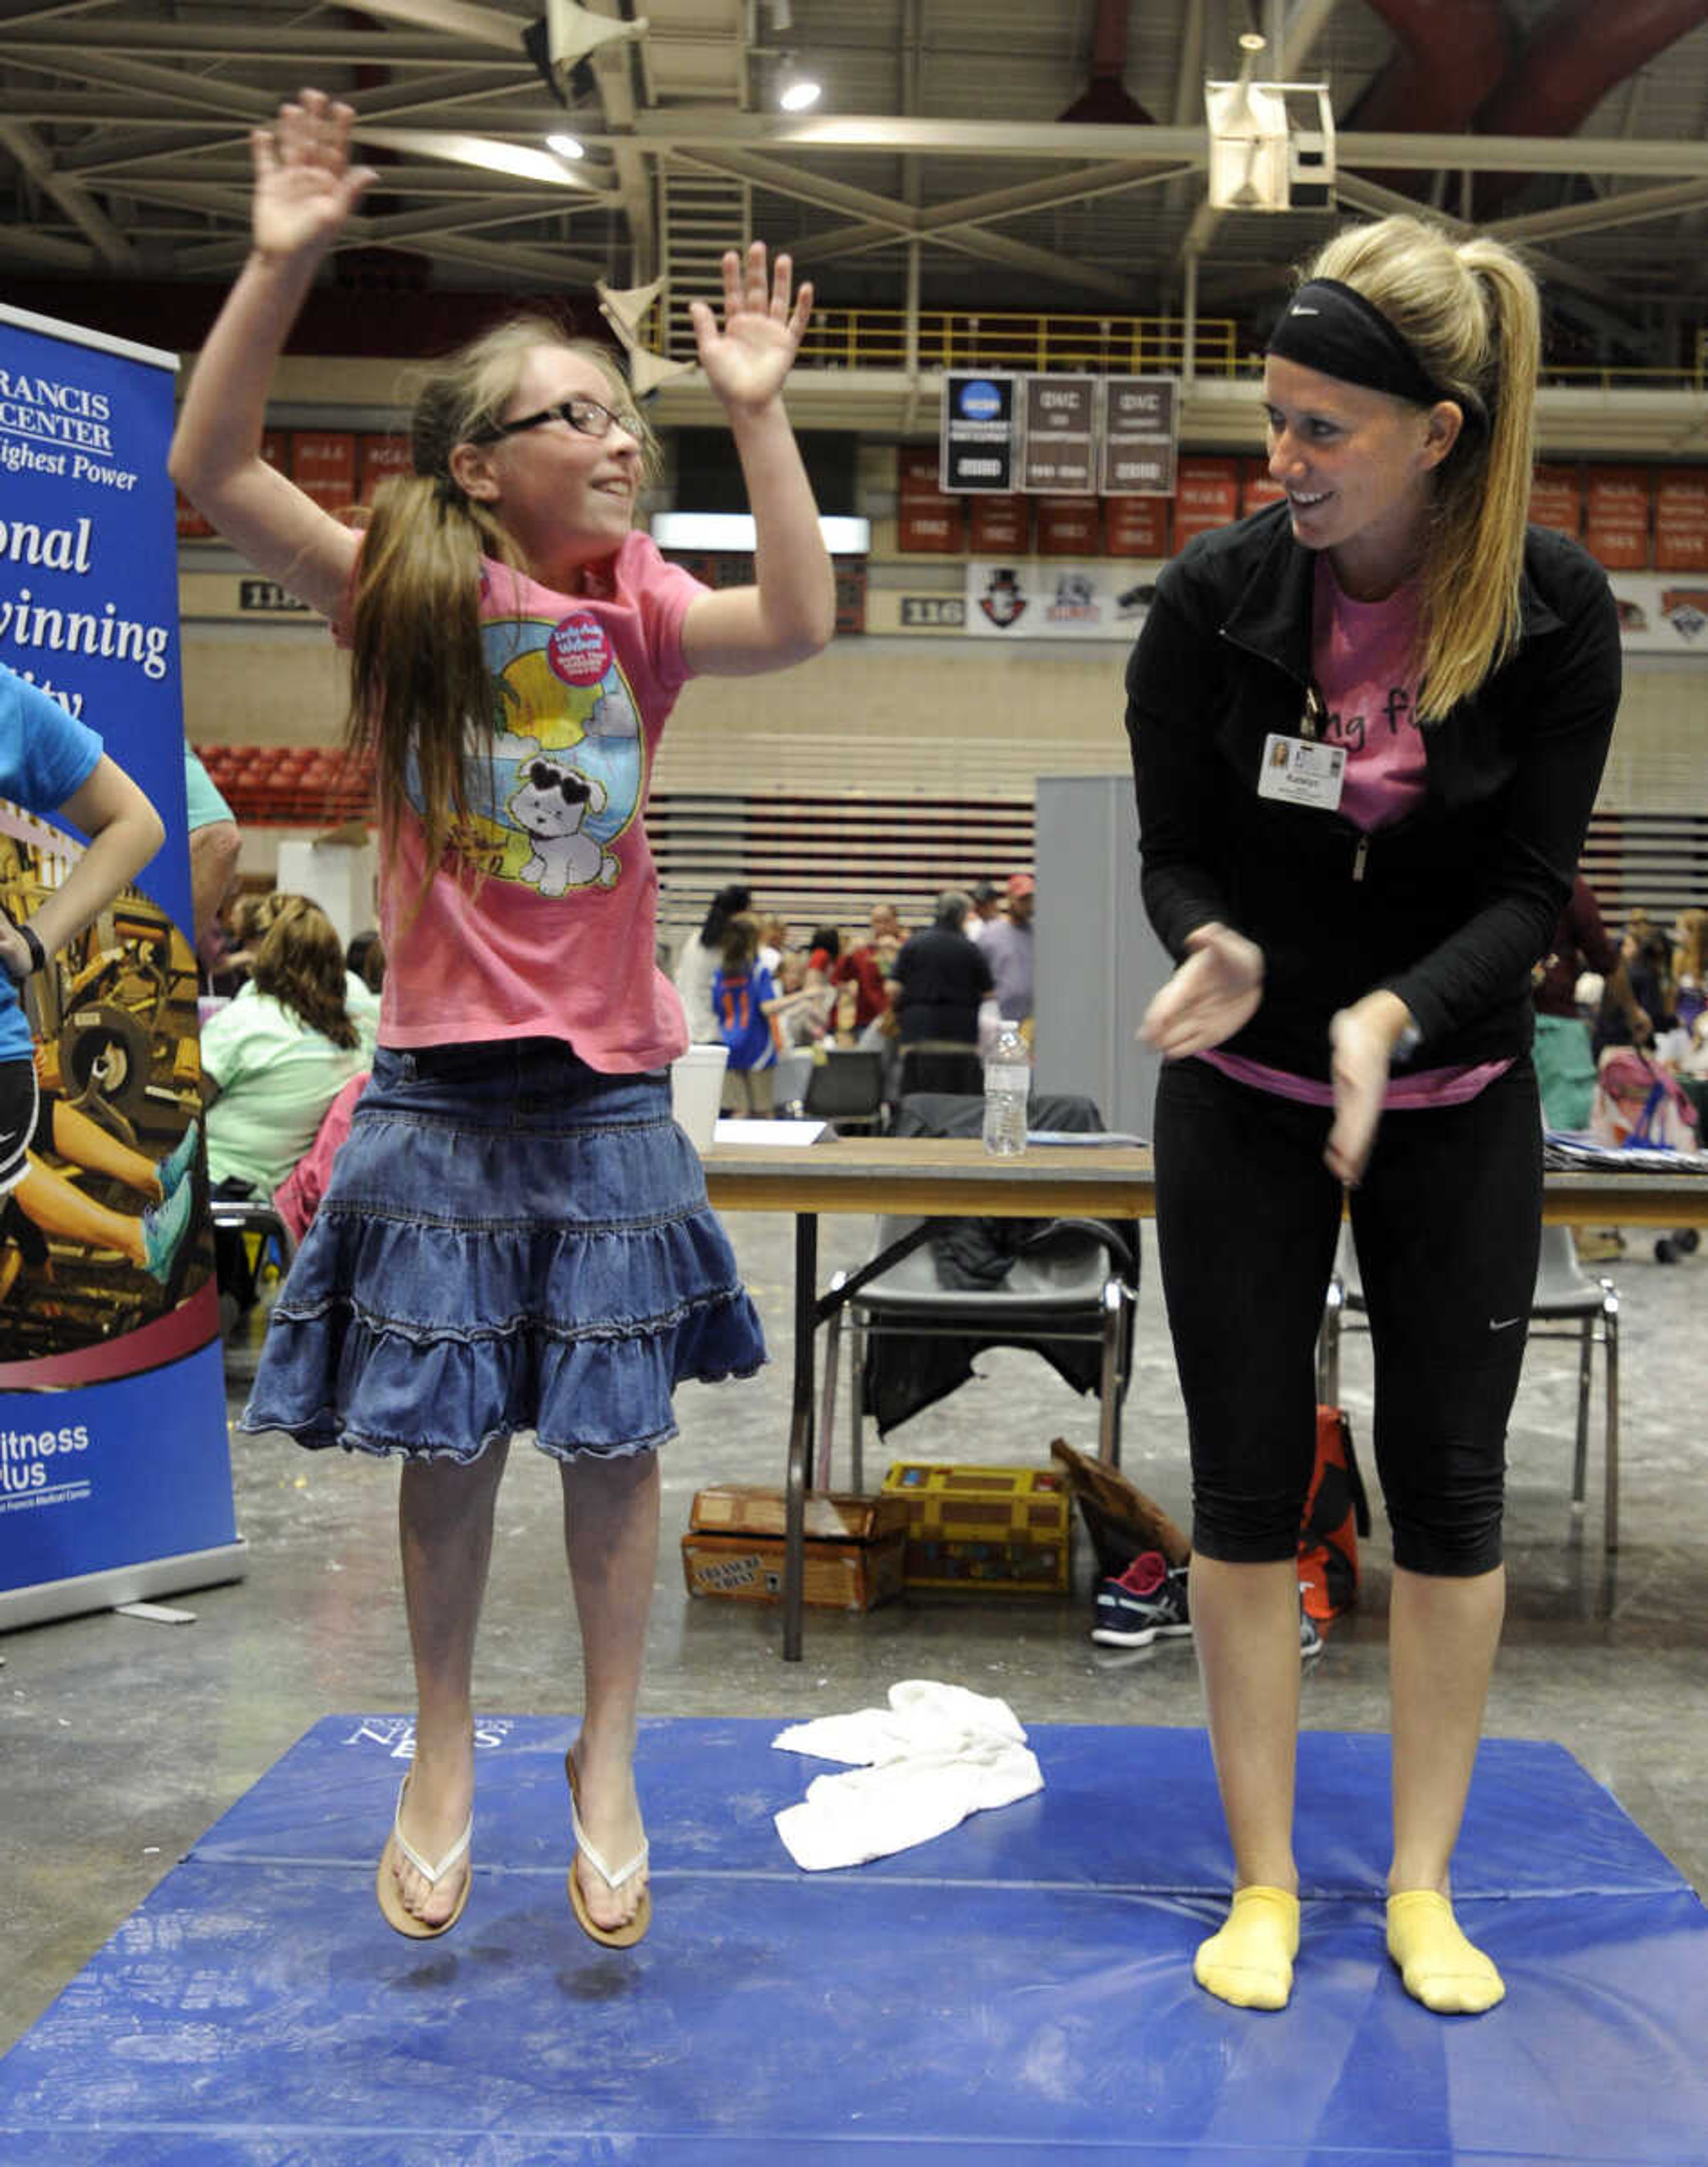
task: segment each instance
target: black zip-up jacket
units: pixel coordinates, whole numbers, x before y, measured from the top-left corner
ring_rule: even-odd
[[[1328,1078],[1330,1017],[1380,986],[1399,994],[1422,1035],[1408,1065],[1419,1069],[1520,1056],[1531,1041],[1531,976],[1568,897],[1618,708],[1621,668],[1615,607],[1605,573],[1578,544],[1550,530],[1528,529],[1520,590],[1521,637],[1509,660],[1439,723],[1424,727],[1426,796],[1401,819],[1367,836],[1344,816],[1259,797],[1256,786],[1267,735],[1320,735],[1324,718],[1311,661],[1315,554],[1293,541],[1285,504],[1198,538],[1164,570],[1127,670],[1127,724],[1134,760],[1145,906],[1159,936],[1178,962],[1194,929],[1218,919],[1256,941],[1266,956],[1264,999],[1226,1050],[1303,1077]]]

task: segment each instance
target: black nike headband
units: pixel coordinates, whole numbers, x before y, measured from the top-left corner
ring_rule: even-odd
[[[1382,310],[1351,287],[1336,279],[1311,279],[1299,287],[1269,337],[1265,351],[1344,382],[1374,389],[1425,407],[1449,399],[1466,409],[1465,399],[1438,384],[1424,368],[1415,350]]]

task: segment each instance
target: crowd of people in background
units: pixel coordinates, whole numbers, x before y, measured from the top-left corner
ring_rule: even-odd
[[[800,930],[757,907],[749,886],[733,882],[715,892],[698,930],[680,943],[672,972],[694,1043],[723,1044],[728,1053],[724,1110],[764,1116],[780,1109],[777,1083],[782,1057],[834,1047],[882,1051],[893,1076],[904,1046],[927,1043],[935,1052],[957,1049],[974,1062],[1004,1020],[1018,1024],[1029,1041],[1033,1026],[1034,876],[1018,872],[1000,882],[988,879],[939,893],[928,919],[910,929],[892,902],[873,902],[865,929],[852,933],[829,923]]]
[[[1019,872],[940,892],[929,917],[911,928],[892,902],[874,902],[865,929],[852,932],[828,923],[799,929],[758,906],[749,886],[733,882],[715,892],[698,931],[680,942],[672,971],[694,1043],[723,1043],[728,1052],[724,1110],[761,1117],[791,1109],[797,1075],[783,1058],[837,1047],[882,1050],[891,1084],[898,1085],[902,1049],[911,1044],[939,1062],[951,1047],[965,1053],[958,1074],[970,1089],[981,1055],[1004,1020],[1032,1034],[1034,877]],[[229,1194],[273,1200],[300,1240],[366,1079],[378,1028],[385,953],[377,931],[358,932],[339,957],[331,924],[309,898],[232,885],[200,940],[209,1089],[209,1125],[210,1179]],[[231,1242],[224,1278],[245,1307],[256,1295]],[[266,1164],[221,1141],[232,1127],[269,1141]],[[241,1080],[221,1068],[228,1046],[242,1068]]]
[[[1546,1128],[1616,1146],[1644,1142],[1695,1149],[1708,1128],[1708,1018],[1703,985],[1708,975],[1708,910],[1695,908],[1680,912],[1669,936],[1655,926],[1645,908],[1632,909],[1618,938],[1606,927],[1595,892],[1580,873],[1554,930],[1550,951],[1535,968],[1536,1064]],[[1611,1227],[1578,1228],[1574,1239],[1580,1262],[1603,1263],[1624,1253],[1624,1236]]]
[[[851,933],[830,923],[799,929],[756,904],[751,887],[735,882],[716,891],[698,930],[679,946],[672,973],[695,1043],[724,1043],[729,1053],[724,1110],[753,1116],[788,1110],[796,1096],[785,1057],[830,1048],[877,1048],[886,1054],[889,1082],[899,1090],[900,1057],[904,1047],[926,1048],[943,1074],[957,1073],[971,1089],[972,1067],[944,1068],[943,1057],[954,1046],[981,1057],[1002,1020],[1033,1035],[1034,878],[1026,872],[940,891],[928,916],[910,927],[892,902],[874,902],[865,929]],[[1580,876],[1549,953],[1537,966],[1536,1005],[1539,1068],[1547,1126],[1563,1131],[1588,1131],[1601,1060],[1610,1049],[1635,1047],[1659,1069],[1687,1080],[1708,1084],[1708,908],[1690,908],[1658,925],[1642,906],[1632,907],[1621,926],[1609,929],[1593,892]],[[222,1034],[235,1031],[262,994],[255,968],[270,935],[283,916],[324,964],[334,935],[306,900],[274,892],[233,891],[201,953],[210,1013],[235,1000],[238,1012],[214,1029],[215,1060]],[[301,1154],[292,1151],[278,1184],[263,1178],[260,1188],[295,1198],[288,1174],[308,1162],[320,1126],[352,1081],[360,1094],[378,1028],[385,957],[378,934],[361,931],[349,942],[341,966],[344,1004],[361,1055],[353,1076],[341,1038],[298,1016],[290,1032],[309,1046],[308,1063],[325,1082]],[[294,1141],[305,1117],[293,1105],[288,1124],[273,1121],[278,1095],[304,1066],[303,1045],[281,1043],[278,1064],[265,1064],[247,1085],[262,1108],[261,1119]],[[253,1169],[227,1169],[253,1189]],[[210,1155],[219,1117],[209,1121]]]
[[[1688,908],[1679,913],[1669,930],[1655,924],[1645,907],[1632,907],[1617,937],[1607,928],[1594,892],[1581,874],[1535,977],[1540,1070],[1548,1126],[1568,1130],[1584,1127],[1598,1066],[1610,1048],[1635,1048],[1678,1075],[1708,1078],[1708,909]]]
[[[1708,1036],[1697,1028],[1705,1012],[1704,980],[1708,974],[1708,909],[1691,909],[1681,912],[1670,931],[1653,924],[1646,910],[1638,906],[1628,915],[1620,947],[1620,961],[1658,1053],[1689,1074],[1708,1075]],[[1630,1028],[1630,1017],[1604,988],[1599,1002],[1595,1034],[1598,1046],[1644,1043],[1643,1035]]]
[[[875,902],[858,933],[827,923],[801,929],[757,906],[750,887],[733,882],[715,892],[698,930],[679,943],[672,972],[693,1041],[727,1046],[726,1111],[762,1117],[790,1108],[793,1094],[777,1090],[782,1057],[837,1047],[882,1050],[893,1083],[903,1046],[960,1047],[974,1065],[1004,1020],[1032,1036],[1034,877],[1021,873],[940,892],[929,918],[911,928],[892,902]],[[377,931],[357,932],[334,967],[336,934],[309,898],[233,886],[199,942],[209,1093],[229,1102],[209,1118],[210,1174],[217,1189],[275,1201],[300,1240],[365,1082],[377,1035],[386,959]],[[272,1147],[267,1166],[224,1152],[218,1139],[241,1110],[246,1133],[266,1134]],[[219,1070],[227,1045],[245,1049],[241,1088]]]

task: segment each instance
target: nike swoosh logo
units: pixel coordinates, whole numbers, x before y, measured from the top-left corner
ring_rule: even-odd
[[[1504,1320],[1490,1320],[1489,1328],[1493,1332],[1503,1331],[1520,1322],[1522,1319],[1519,1315]]]

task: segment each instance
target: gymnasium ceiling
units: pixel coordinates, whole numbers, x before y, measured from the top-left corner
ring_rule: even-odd
[[[1266,31],[1260,78],[1327,82],[1339,132],[1339,215],[1424,204],[1525,243],[1546,283],[1553,360],[1668,370],[1692,365],[1708,298],[1708,0],[643,0],[645,33],[600,44],[566,82],[568,110],[521,42],[547,1],[377,0],[355,8],[288,0],[0,0],[0,292],[88,321],[123,294],[158,310],[163,345],[193,346],[182,310],[230,278],[246,252],[247,131],[305,81],[350,98],[363,152],[383,173],[329,280],[383,338],[388,295],[637,287],[662,276],[677,301],[708,277],[709,235],[749,230],[789,248],[835,308],[1134,315],[1182,308],[1255,324],[1277,288],[1277,268],[1304,255],[1332,223],[1330,215],[1208,211],[1203,78],[1238,73],[1240,32]],[[775,109],[775,79],[792,59],[824,82],[821,105],[794,119]],[[859,368],[843,372],[842,405],[896,400]],[[569,164],[542,149],[549,132],[571,130],[587,155]],[[621,19],[627,0],[590,0],[592,14]],[[496,145],[525,170],[489,170]]]

